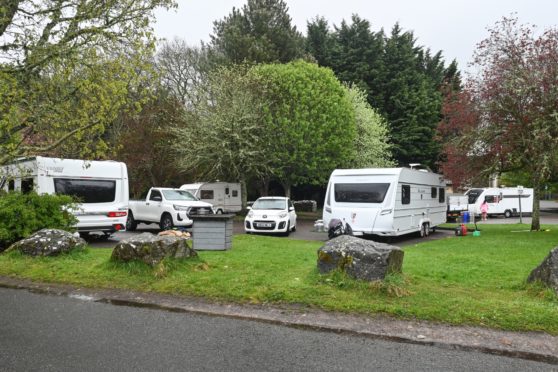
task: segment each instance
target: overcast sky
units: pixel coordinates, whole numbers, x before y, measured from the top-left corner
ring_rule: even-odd
[[[381,1],[369,0],[313,1],[307,0],[285,0],[289,7],[289,13],[298,30],[305,34],[307,21],[319,15],[324,17],[332,24],[338,25],[344,19],[350,20],[352,13],[370,21],[374,32],[383,28],[388,33],[397,21],[404,30],[412,30],[419,44],[436,51],[441,50],[447,62],[457,59],[461,69],[466,69],[466,64],[470,62],[476,44],[487,36],[486,27],[491,26],[504,16],[508,16],[513,12],[517,13],[521,23],[533,23],[541,29],[557,26],[558,18],[558,0],[385,0]],[[155,32],[158,37],[170,39],[177,37],[183,38],[191,45],[198,45],[201,40],[208,41],[212,30],[214,20],[220,19],[229,14],[233,6],[240,7],[245,4],[247,0],[177,0],[179,9],[168,11],[160,10],[156,12]]]

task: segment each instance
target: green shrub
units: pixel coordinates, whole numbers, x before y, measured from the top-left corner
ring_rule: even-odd
[[[74,200],[70,196],[60,195],[39,195],[34,192],[23,194],[19,192],[12,192],[8,193],[0,193],[0,252],[4,250],[13,243],[21,239],[29,236],[33,233],[44,228],[52,228],[73,231],[75,230],[74,226],[77,222],[76,218],[68,209],[75,208]]]

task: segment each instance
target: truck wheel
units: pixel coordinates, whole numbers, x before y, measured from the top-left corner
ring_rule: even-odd
[[[507,218],[513,217],[512,216],[512,214],[510,210],[506,210],[504,213],[504,217]]]
[[[135,231],[137,227],[137,221],[134,219],[133,214],[130,210],[128,213],[128,217],[126,223],[126,230],[129,231]]]
[[[173,221],[171,216],[167,213],[166,213],[162,215],[160,222],[160,229],[163,230],[169,230],[173,228]]]

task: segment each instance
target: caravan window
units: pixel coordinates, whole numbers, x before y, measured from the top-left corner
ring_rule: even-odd
[[[487,203],[498,203],[499,199],[499,197],[495,195],[488,195],[484,198]]]
[[[200,198],[203,199],[214,199],[214,191],[212,190],[201,190],[200,193]]]
[[[26,178],[21,180],[21,192],[24,194],[26,194],[34,190],[34,185],[33,178]]]
[[[431,190],[431,198],[435,199],[437,196],[437,189],[436,187],[432,187]]]
[[[113,202],[115,201],[116,187],[116,181],[108,180],[78,179],[73,179],[55,178],[54,181],[55,192],[58,194],[62,194],[74,196],[82,203],[102,203]]]
[[[444,203],[446,202],[445,197],[445,189],[443,188],[439,188],[439,203]]]
[[[382,203],[384,199],[390,184],[388,183],[346,183],[342,184],[335,184],[334,189],[334,197],[336,202],[355,203]]]
[[[238,190],[232,190],[232,197],[238,197]]]
[[[482,194],[484,190],[482,189],[471,189],[467,194],[469,199],[468,202],[470,204],[475,204],[480,195]]]
[[[402,185],[402,204],[410,204],[411,198],[411,190],[410,185]]]
[[[14,191],[15,189],[15,180],[12,179],[8,181],[8,191]]]

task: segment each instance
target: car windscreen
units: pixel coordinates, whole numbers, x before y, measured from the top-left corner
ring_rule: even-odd
[[[389,187],[391,183],[336,183],[334,186],[334,197],[336,202],[347,203],[382,203]]]
[[[482,189],[472,189],[467,192],[468,199],[468,203],[470,204],[474,204],[482,193],[483,193],[484,190]]]
[[[282,199],[259,199],[253,204],[252,209],[259,210],[267,210],[272,209],[282,210],[286,209],[286,200]]]
[[[106,203],[115,201],[116,189],[116,181],[112,180],[80,179],[54,178],[54,184],[55,192],[58,194],[70,195],[75,197],[82,203]]]
[[[163,193],[166,200],[173,201],[192,201],[199,200],[189,192],[184,190],[162,190],[162,194]]]

